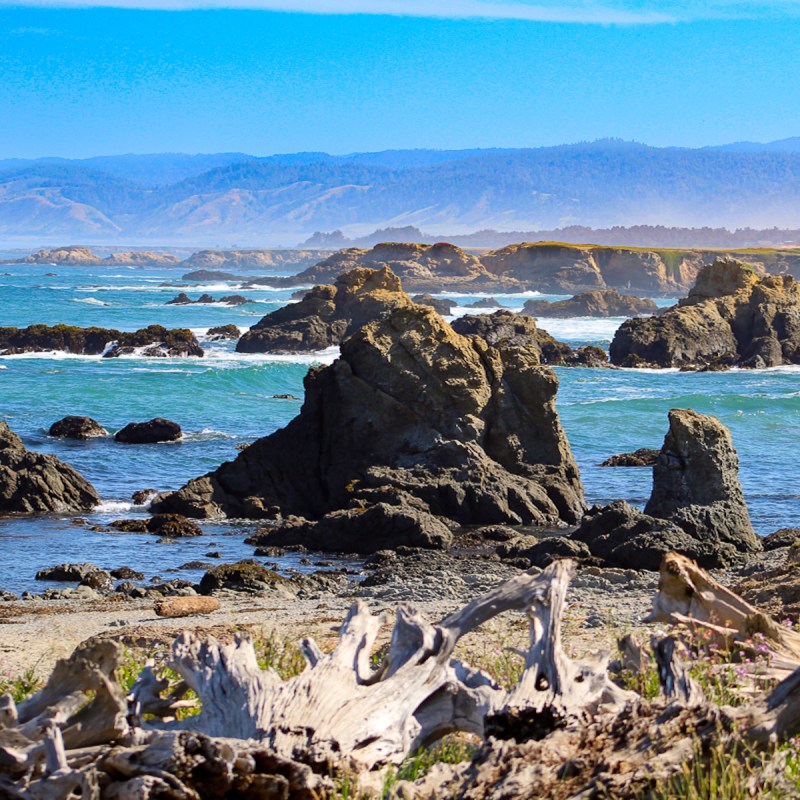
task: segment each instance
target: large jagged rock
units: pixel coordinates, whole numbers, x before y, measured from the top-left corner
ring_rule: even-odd
[[[31,352],[62,351],[74,354],[99,355],[114,357],[140,350],[143,355],[151,357],[202,357],[204,352],[190,329],[169,329],[156,324],[133,332],[121,332],[117,330],[94,327],[83,328],[61,324],[53,326],[37,324],[24,328],[0,327],[0,350],[6,354],[19,354]]]
[[[646,366],[695,368],[726,368],[734,366],[758,368],[800,363],[800,286],[792,276],[760,276],[752,267],[731,259],[717,259],[714,263],[703,268],[688,296],[660,316],[628,320],[617,331],[610,347],[611,363],[629,367]]]
[[[682,552],[707,567],[729,566],[743,554],[762,550],[761,541],[753,530],[738,476],[738,458],[728,430],[714,417],[699,414],[691,410],[674,409],[669,412],[670,427],[653,469],[653,491],[643,513],[620,501],[604,508],[594,507],[572,536],[587,544],[593,554],[619,566],[642,569],[658,569],[661,556],[670,551]]]
[[[555,302],[544,300],[529,300],[524,304],[523,313],[536,317],[542,316],[554,318],[589,317],[630,317],[657,313],[658,307],[652,299],[623,294],[615,290],[607,289],[587,292],[576,295],[569,299]]]
[[[762,550],[760,540],[753,530],[738,475],[738,457],[728,430],[716,417],[699,414],[691,410],[674,409],[669,412],[669,429],[653,469],[653,489],[645,510],[646,514],[671,520],[696,538],[712,538],[732,544],[740,551],[751,552]]]
[[[12,432],[5,422],[0,421],[0,514],[33,514],[82,512],[90,510],[100,503],[100,498],[93,486],[72,467],[54,456],[27,451],[18,435]]]
[[[557,378],[551,370],[539,366],[536,348],[500,345],[492,348],[479,338],[459,336],[434,310],[414,305],[395,309],[381,319],[365,325],[341,344],[341,357],[330,366],[311,370],[305,379],[306,399],[300,414],[287,427],[253,443],[232,462],[155,501],[152,508],[199,517],[276,517],[279,513],[318,518],[330,511],[348,507],[354,499],[381,503],[393,491],[421,501],[429,512],[464,523],[522,522],[548,524],[576,522],[583,514],[582,484],[555,409]]]
[[[540,363],[555,366],[579,366],[600,367],[607,366],[607,358],[603,349],[593,346],[584,346],[574,350],[567,344],[554,339],[547,331],[538,327],[535,318],[524,314],[519,314],[506,310],[500,310],[491,314],[469,315],[462,316],[452,322],[453,330],[464,335],[477,335],[493,347],[502,344],[514,346],[529,346],[535,348],[538,352]]]
[[[238,352],[279,352],[316,351],[337,345],[358,328],[393,308],[412,306],[412,301],[402,289],[400,279],[387,267],[377,270],[357,268],[338,276],[334,285],[320,285],[308,292],[300,302],[287,305],[265,316],[240,338],[236,348]]]

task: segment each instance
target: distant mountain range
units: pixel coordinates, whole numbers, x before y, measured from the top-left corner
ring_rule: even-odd
[[[744,142],[709,148],[659,148],[616,140],[532,149],[403,150],[335,156],[324,153],[298,153],[258,158],[240,153],[201,155],[169,154],[108,156],[77,160],[53,158],[0,160],[0,234],[6,241],[168,243],[260,245],[294,244],[320,231],[342,231],[342,236],[357,239],[375,229],[416,226],[432,236],[462,236],[480,230],[533,232],[575,226],[602,228],[631,225],[736,228],[800,228],[800,137],[763,144]]]

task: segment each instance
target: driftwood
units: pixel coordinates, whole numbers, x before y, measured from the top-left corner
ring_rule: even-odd
[[[760,636],[770,650],[773,669],[793,670],[800,666],[800,633],[776,622],[766,614],[750,604],[715,580],[690,559],[675,552],[664,555],[661,567],[658,591],[654,599],[652,611],[646,621],[677,623],[706,630],[729,649],[736,647],[751,647],[753,637]]]
[[[325,654],[309,639],[302,644],[308,665],[304,672],[286,681],[258,666],[253,645],[242,637],[229,644],[184,633],[173,644],[170,663],[182,680],[171,684],[148,663],[126,698],[115,677],[122,651],[110,641],[87,643],[58,665],[44,689],[17,707],[9,696],[0,701],[0,796],[53,800],[72,797],[114,799],[250,797],[323,798],[332,791],[335,773],[345,767],[360,773],[402,761],[409,753],[451,731],[466,731],[485,741],[469,764],[434,770],[424,783],[403,791],[465,798],[626,796],[674,773],[703,748],[745,736],[757,748],[800,731],[800,669],[788,677],[772,693],[738,709],[711,705],[690,675],[677,636],[655,638],[651,644],[663,695],[652,703],[616,685],[604,662],[571,660],[561,646],[561,622],[572,563],[559,560],[539,574],[524,572],[434,625],[407,605],[398,607],[386,656],[377,665],[371,662],[375,641],[387,619],[356,603],[344,621],[336,648]],[[666,557],[652,618],[706,628],[743,644],[749,630],[759,634],[787,661],[798,651],[794,633],[769,620],[681,556]],[[528,614],[530,642],[520,683],[508,692],[487,675],[452,657],[460,637],[508,609]],[[644,669],[650,658],[642,646],[626,641],[621,663],[628,669]],[[189,688],[199,696],[200,714],[181,718],[196,701],[189,699]]]
[[[188,596],[184,597],[172,597],[156,600],[154,607],[155,612],[159,617],[176,618],[214,612],[220,608],[220,602],[216,598],[208,596]]]

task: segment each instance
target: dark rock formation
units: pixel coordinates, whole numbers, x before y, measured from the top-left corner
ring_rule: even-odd
[[[202,294],[197,300],[193,300],[186,294],[182,292],[171,300],[167,301],[166,305],[212,304],[217,303],[229,305],[241,305],[249,303],[253,301],[241,295],[236,294],[223,296],[219,300],[215,300],[211,294]]]
[[[124,566],[111,570],[110,573],[113,578],[121,580],[144,580],[145,576],[144,574],[127,566]]]
[[[646,514],[669,519],[697,538],[729,543],[742,552],[761,551],[761,541],[753,530],[738,475],[738,457],[727,428],[714,417],[699,414],[690,410],[673,409],[669,413],[669,429],[653,471],[653,491],[645,509]]]
[[[413,500],[432,513],[465,523],[572,523],[583,515],[582,487],[573,457],[558,420],[554,402],[558,384],[552,370],[539,367],[536,348],[502,345],[490,347],[478,337],[461,337],[431,309],[413,305],[396,308],[381,319],[367,324],[341,344],[342,355],[334,364],[310,371],[305,381],[306,399],[300,414],[287,427],[250,445],[232,462],[155,501],[155,509],[203,517],[274,517],[282,513],[314,518],[348,506],[354,499],[366,502]]]
[[[64,325],[47,326],[37,324],[26,328],[0,327],[0,351],[9,354],[50,351],[63,351],[68,353],[112,357],[131,353],[138,348],[146,348],[142,354],[153,357],[171,357],[194,356],[202,357],[204,353],[193,333],[188,329],[167,329],[157,324],[134,332],[121,332],[116,330],[93,327],[86,328]]]
[[[579,529],[572,534],[573,538],[588,545],[591,553],[611,565],[634,569],[658,570],[662,558],[666,553],[675,551],[691,557],[705,568],[730,566],[738,560],[740,555],[732,544],[716,541],[712,537],[707,540],[693,537],[673,522],[645,514],[621,500],[604,507],[595,506],[588,512]]]
[[[114,584],[112,576],[106,571],[98,568],[90,572],[79,581],[79,586],[85,586],[101,593],[108,593],[114,590]]]
[[[115,441],[128,444],[143,444],[176,441],[182,437],[182,431],[180,425],[173,421],[162,418],[156,418],[140,423],[135,422],[129,423],[115,434]]]
[[[234,339],[239,339],[241,334],[239,328],[234,324],[227,324],[225,325],[212,327],[208,330],[207,337],[210,341],[216,341]]]
[[[108,436],[108,431],[92,418],[84,416],[68,416],[52,424],[49,430],[49,435],[55,437],[82,440],[93,438]]]
[[[652,299],[622,294],[615,290],[607,289],[587,292],[576,295],[569,299],[555,302],[544,300],[529,300],[524,304],[523,313],[536,317],[542,316],[554,318],[589,317],[631,317],[658,313],[658,307]]]
[[[728,566],[743,554],[762,550],[761,541],[752,528],[738,477],[738,459],[728,431],[716,418],[674,408],[669,414],[670,428],[653,469],[653,491],[643,513],[620,501],[604,508],[594,507],[572,537],[587,543],[593,554],[619,566],[657,570],[662,554],[674,550],[695,559],[704,567]]]
[[[728,259],[719,259],[701,270],[695,285],[686,298],[660,316],[628,320],[617,331],[610,347],[611,363],[629,367],[646,366],[696,368],[726,368],[734,366],[757,368],[800,363],[800,285],[790,276],[769,276],[761,278],[750,266]]]
[[[166,305],[186,305],[194,303],[194,302],[186,293],[180,292],[177,296],[166,302]]]
[[[207,571],[200,582],[200,594],[209,595],[224,590],[254,594],[268,594],[278,590],[292,592],[292,583],[273,571],[253,561],[244,561],[233,564],[216,566]]]
[[[94,572],[101,571],[96,565],[87,562],[79,564],[62,564],[37,571],[34,579],[45,581],[80,582],[90,574]]]
[[[790,547],[800,540],[800,528],[784,528],[773,532],[762,539],[763,549],[767,551],[773,550],[785,547]]]
[[[150,501],[158,492],[154,489],[145,489],[141,490],[138,490],[132,493],[131,498],[134,504],[143,506],[148,504]]]
[[[333,286],[318,286],[308,292],[300,302],[285,306],[267,315],[242,336],[237,345],[237,352],[317,351],[338,344],[357,329],[393,308],[413,306],[412,301],[403,291],[399,279],[389,269],[374,270],[358,268],[339,276]]]
[[[531,544],[524,540],[530,537],[520,537],[519,541],[511,541],[497,549],[502,558],[515,561],[524,559],[528,565],[543,568],[558,559],[568,558],[578,560],[586,560],[591,558],[592,554],[586,544],[569,536],[548,536]]]
[[[72,467],[54,456],[36,453],[27,450],[18,436],[11,431],[5,422],[0,421],[0,514],[15,514],[69,513],[87,511],[99,504],[100,498],[93,486]]]
[[[417,304],[427,306],[432,308],[438,313],[443,316],[451,316],[452,310],[458,304],[450,300],[437,298],[428,293],[418,294],[412,297],[412,301]]]
[[[179,514],[163,514],[156,514],[148,519],[137,519],[117,520],[110,523],[110,528],[129,533],[150,533],[169,538],[192,537],[202,535],[202,529],[194,522]]]
[[[599,367],[607,366],[607,357],[602,349],[592,346],[584,346],[575,350],[565,343],[557,341],[545,330],[538,328],[534,317],[515,313],[507,310],[500,310],[491,314],[465,315],[453,321],[451,326],[458,334],[478,336],[494,347],[500,344],[515,346],[532,346],[538,350],[540,363],[555,366],[576,366]]]
[[[395,549],[401,546],[447,549],[452,541],[452,534],[445,524],[430,514],[408,505],[394,505],[386,503],[377,503],[366,508],[358,507],[331,512],[316,522],[297,520],[278,528],[264,529],[248,541],[258,546],[285,546],[301,544],[310,549],[337,552],[370,553],[385,549]]]
[[[628,453],[617,454],[610,457],[601,463],[600,466],[605,467],[650,467],[655,464],[660,454],[659,450],[647,448],[640,448],[635,451]]]
[[[467,308],[502,308],[506,307],[493,297],[486,297],[484,298],[480,298],[466,305]]]

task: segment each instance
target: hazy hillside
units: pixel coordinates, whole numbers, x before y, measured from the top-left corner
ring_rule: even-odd
[[[354,238],[381,227],[416,226],[435,236],[466,234],[476,230],[531,231],[577,225],[597,228],[625,225],[797,228],[800,224],[800,139],[761,145],[740,143],[720,148],[656,148],[613,140],[536,149],[449,151],[416,150],[334,156],[322,153],[286,154],[257,159],[243,154],[122,156],[70,161],[54,159],[0,162],[0,235],[7,237],[68,237],[85,241],[117,239],[149,241],[236,242],[240,244],[294,243],[318,231],[340,230]]]

